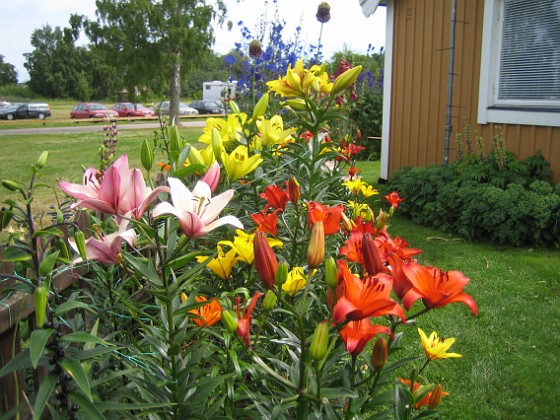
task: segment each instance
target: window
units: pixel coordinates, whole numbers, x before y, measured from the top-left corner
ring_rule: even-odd
[[[478,117],[478,122],[484,124],[489,122],[555,126],[560,126],[560,0],[542,0],[531,2],[524,0],[486,0],[484,14]]]

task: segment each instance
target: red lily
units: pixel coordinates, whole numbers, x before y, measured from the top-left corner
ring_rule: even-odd
[[[412,263],[403,265],[403,270],[413,286],[403,297],[403,304],[408,311],[417,299],[422,299],[427,308],[439,308],[453,302],[460,302],[466,304],[476,317],[478,311],[477,306],[473,298],[462,291],[470,280],[463,273],[454,270],[445,272],[437,268],[422,266],[416,263]]]
[[[394,191],[393,192],[385,196],[384,197],[395,210],[397,210],[398,206],[398,204],[404,200],[404,198],[400,198],[398,194],[398,192]]]
[[[362,241],[363,233],[357,231],[353,231],[340,249],[338,254],[345,256],[351,262],[355,262],[359,264],[363,264]]]
[[[259,194],[260,197],[266,199],[267,203],[265,210],[265,212],[268,208],[272,208],[280,211],[284,211],[289,200],[289,197],[287,193],[279,187],[275,185],[270,185],[265,188],[263,193]]]
[[[259,214],[254,214],[250,215],[251,219],[254,221],[257,226],[257,230],[265,232],[270,234],[274,236],[278,236],[277,219],[277,211],[272,212],[267,214],[263,212],[257,213]]]
[[[340,262],[339,266],[342,276],[342,280],[337,289],[337,294],[339,298],[333,310],[333,320],[338,323],[348,320],[359,320],[365,318],[387,315],[391,314],[400,317],[404,323],[405,317],[403,309],[392,299],[389,296],[392,289],[392,278],[388,275],[384,273],[379,273],[375,276],[371,276],[367,277],[363,280],[351,273],[345,262]]]
[[[363,319],[355,321],[351,321],[339,332],[346,345],[347,351],[354,356],[358,356],[363,350],[369,341],[374,338],[378,334],[386,334],[390,335],[391,331],[388,327],[377,325],[372,325],[371,320],[369,319]]]
[[[402,300],[405,294],[412,288],[412,284],[405,274],[403,270],[403,266],[405,263],[401,257],[390,252],[387,256],[387,260],[391,269],[391,274],[393,278],[393,290],[395,294],[398,298]]]
[[[236,297],[237,314],[238,320],[237,319],[238,327],[235,334],[242,338],[244,343],[246,347],[250,347],[250,328],[252,321],[252,313],[258,301],[265,293],[260,292],[256,292],[253,296],[250,303],[248,307],[246,307],[243,315],[241,318],[240,309],[240,298]]]
[[[323,221],[325,235],[333,234],[340,231],[341,219],[341,214],[343,210],[343,205],[339,204],[335,206],[327,206],[317,202],[307,202],[308,210],[308,222],[310,229],[315,222],[319,221]]]

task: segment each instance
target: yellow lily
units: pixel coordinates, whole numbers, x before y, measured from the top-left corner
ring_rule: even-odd
[[[273,145],[285,143],[293,140],[292,134],[296,132],[297,128],[291,128],[284,131],[282,117],[278,115],[274,115],[270,120],[264,119],[258,120],[256,124],[261,136],[262,147],[263,146],[269,147]]]
[[[236,235],[233,241],[221,241],[217,243],[220,245],[226,245],[237,252],[237,259],[251,265],[254,261],[254,248],[253,243],[255,235],[246,233],[242,230],[236,230]],[[272,237],[267,237],[266,239],[271,248],[273,247],[277,247],[281,248],[284,244],[279,240]]]
[[[437,332],[432,332],[428,338],[422,329],[418,328],[418,330],[424,350],[428,360],[434,360],[447,358],[451,358],[462,357],[462,355],[455,353],[447,353],[447,350],[452,346],[456,339],[452,338],[445,339],[438,337]]]
[[[281,96],[290,98],[305,97],[312,93],[330,94],[333,85],[330,81],[328,75],[325,70],[326,64],[320,66],[315,65],[308,69],[304,69],[303,59],[299,59],[293,69],[289,66],[285,76],[277,80],[266,82],[269,88],[269,92],[272,91]]]
[[[232,249],[226,252],[224,252],[222,247],[218,244],[217,246],[218,252],[217,256],[212,259],[207,265],[212,271],[222,279],[226,280],[230,277],[233,267],[238,260],[236,250]],[[196,258],[198,262],[204,262],[211,257],[205,256],[197,256]]]
[[[294,267],[288,274],[286,282],[282,286],[282,290],[289,294],[290,296],[294,296],[297,292],[307,284],[308,278],[305,274],[302,267]],[[316,270],[313,270],[314,273]]]
[[[255,170],[258,165],[263,161],[259,154],[255,154],[249,158],[248,153],[248,149],[246,146],[240,145],[229,154],[224,151],[222,154],[222,160],[230,181],[233,182]]]
[[[203,143],[208,144],[212,144],[212,135],[214,127],[219,133],[224,146],[237,143],[241,140],[244,130],[244,126],[247,120],[247,114],[243,113],[238,114],[231,114],[227,116],[227,120],[223,118],[217,118],[211,117],[206,120],[206,126],[203,130],[203,133],[198,140]]]

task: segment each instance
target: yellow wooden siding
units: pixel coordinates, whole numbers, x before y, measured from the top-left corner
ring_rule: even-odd
[[[409,165],[420,166],[443,162],[444,150],[447,96],[451,2],[447,0],[405,0],[395,2],[392,102],[391,109],[389,163],[389,175],[401,167]],[[462,132],[467,120],[474,131],[485,138],[486,149],[490,150],[494,128],[492,124],[476,125],[478,101],[484,0],[457,0],[456,41],[452,122],[453,130],[450,141],[450,160],[455,159],[456,132]],[[538,149],[550,163],[554,173],[554,181],[558,183],[560,170],[560,128],[519,125],[502,125],[507,148],[522,158],[534,154]]]

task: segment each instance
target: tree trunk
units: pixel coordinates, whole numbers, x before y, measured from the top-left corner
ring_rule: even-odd
[[[173,122],[176,124],[180,124],[179,115],[179,107],[181,88],[181,52],[176,52],[173,59],[173,64],[171,73],[170,94],[170,123]]]

